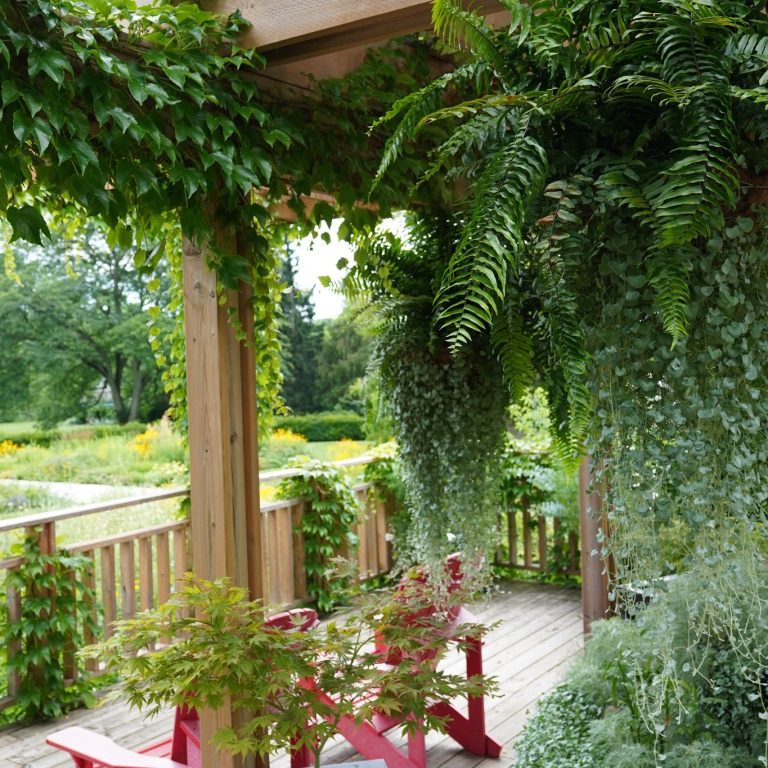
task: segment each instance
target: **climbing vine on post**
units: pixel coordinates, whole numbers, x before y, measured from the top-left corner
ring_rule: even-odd
[[[15,551],[23,560],[21,567],[8,571],[7,584],[20,597],[21,613],[18,619],[7,623],[8,640],[17,642],[18,652],[7,661],[9,669],[18,673],[20,680],[17,706],[23,718],[42,719],[57,717],[74,708],[92,702],[93,681],[78,676],[85,670],[75,656],[75,650],[83,646],[87,636],[94,637],[98,631],[94,617],[95,594],[86,579],[94,564],[88,558],[63,552],[45,554],[41,552],[37,531],[31,531]],[[66,675],[68,662],[76,679],[68,681]]]
[[[344,599],[350,579],[343,573],[334,571],[334,559],[348,556],[357,544],[356,528],[361,512],[359,503],[351,487],[337,468],[317,460],[297,459],[288,465],[301,471],[300,475],[287,478],[280,483],[278,494],[282,499],[301,498],[304,502],[299,529],[303,537],[304,559],[308,593],[321,611],[330,611]]]

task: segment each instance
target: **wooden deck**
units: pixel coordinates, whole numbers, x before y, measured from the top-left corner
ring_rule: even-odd
[[[499,768],[510,765],[514,757],[514,743],[532,706],[540,696],[559,682],[570,660],[582,648],[582,612],[579,591],[527,582],[511,582],[502,585],[490,601],[473,607],[473,612],[484,622],[501,622],[488,639],[484,651],[485,672],[498,678],[503,696],[488,703],[487,720],[489,733],[505,746],[500,761],[481,758],[462,751],[449,739],[438,734],[427,735],[429,768]],[[45,735],[68,725],[82,725],[108,735],[123,746],[136,748],[170,734],[173,714],[168,713],[148,722],[122,704],[109,704],[93,710],[80,710],[52,723],[22,728],[14,727],[0,730],[0,765],[4,768],[73,768],[68,756],[45,745]],[[330,745],[325,752],[326,762],[335,763],[352,759],[354,754],[344,743]],[[287,756],[281,755],[272,759],[272,768],[288,768]]]

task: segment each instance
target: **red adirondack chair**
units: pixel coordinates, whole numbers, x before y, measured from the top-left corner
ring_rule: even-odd
[[[366,759],[385,759],[388,768],[426,768],[426,746],[424,733],[417,730],[408,733],[405,753],[392,744],[383,734],[401,724],[404,720],[377,712],[370,720],[358,723],[350,716],[341,717],[337,726],[339,733]],[[466,716],[447,702],[436,702],[429,708],[431,713],[446,720],[446,733],[469,752],[480,756],[499,757],[502,746],[486,733],[484,697],[468,697]],[[446,610],[449,619],[441,630],[447,639],[459,639],[460,627],[479,622],[464,606],[450,605]],[[482,675],[482,642],[474,638],[467,638],[465,651],[467,676]],[[446,560],[446,569],[449,576],[448,593],[455,592],[461,584],[463,578],[461,554],[455,553]],[[389,648],[380,635],[376,640],[376,651],[381,657],[384,664],[414,663],[414,658],[404,658],[400,650]],[[414,576],[403,579],[397,591],[405,600],[427,582],[424,572],[417,572]],[[429,618],[438,610],[438,606],[427,604],[416,608],[404,621],[416,622]],[[294,751],[291,762],[292,768],[305,768],[311,764],[311,753],[306,749]],[[324,706],[333,709],[333,699],[315,686],[310,679],[300,684],[313,687],[315,695]],[[428,656],[420,656],[417,663],[430,663]]]
[[[155,743],[137,752],[120,746],[111,739],[88,729],[75,726],[57,731],[46,738],[47,744],[70,753],[77,768],[201,768],[200,731],[197,713],[192,707],[182,706],[176,708],[173,732],[170,737]],[[278,629],[292,631],[305,631],[319,624],[316,611],[308,609],[297,609],[277,614],[269,618],[265,624]]]

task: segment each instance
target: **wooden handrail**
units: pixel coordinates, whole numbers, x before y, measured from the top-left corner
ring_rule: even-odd
[[[163,533],[167,533],[186,528],[189,524],[189,520],[181,520],[172,522],[156,525],[104,538],[96,539],[64,547],[69,553],[76,554],[82,552],[87,552],[93,550],[153,536]]]
[[[271,481],[280,480],[301,475],[304,471],[299,468],[287,468],[276,470],[270,470],[259,473],[259,477],[260,483]],[[376,460],[370,456],[362,456],[333,462],[330,462],[333,466],[342,468],[369,464]]]
[[[0,520],[0,533],[22,528],[34,527],[91,514],[182,497],[189,495],[189,489],[178,487],[141,495],[122,498],[34,514]],[[301,475],[303,471],[298,468],[288,468],[284,469],[259,472],[260,483],[285,479]],[[330,463],[334,466],[341,468],[365,465],[373,462],[376,458],[369,456],[362,456]]]
[[[188,495],[190,491],[186,488],[177,488],[139,496],[127,497],[113,500],[35,514],[0,520],[0,532],[5,532],[20,528],[34,527],[90,514],[150,503]]]
[[[292,498],[290,499],[280,499],[269,502],[262,503],[260,506],[260,510],[262,514],[287,507],[294,506],[302,502],[302,498]],[[374,486],[374,483],[361,483],[352,487],[353,491],[358,493],[369,489]]]

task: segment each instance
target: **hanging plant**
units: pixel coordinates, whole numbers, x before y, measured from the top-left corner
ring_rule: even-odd
[[[453,354],[443,333],[434,327],[433,300],[457,233],[457,222],[449,215],[422,215],[409,218],[407,231],[402,237],[385,230],[360,241],[354,267],[343,285],[349,294],[363,300],[375,336],[382,404],[391,418],[399,449],[400,468],[409,520],[408,531],[395,542],[400,565],[426,564],[438,578],[446,555],[461,549],[469,560],[478,561],[490,552],[495,539],[498,504],[498,470],[509,392],[488,334],[479,336]]]
[[[398,339],[390,337],[382,363],[382,376],[399,446],[406,502],[410,510],[410,526],[401,553],[410,561],[429,564],[437,573],[447,554],[460,550],[473,562],[489,554],[495,542],[499,495],[499,464],[504,432],[508,389],[503,383],[500,367],[487,340],[480,338],[453,357],[445,347],[433,350],[426,346],[423,334],[406,322]]]

